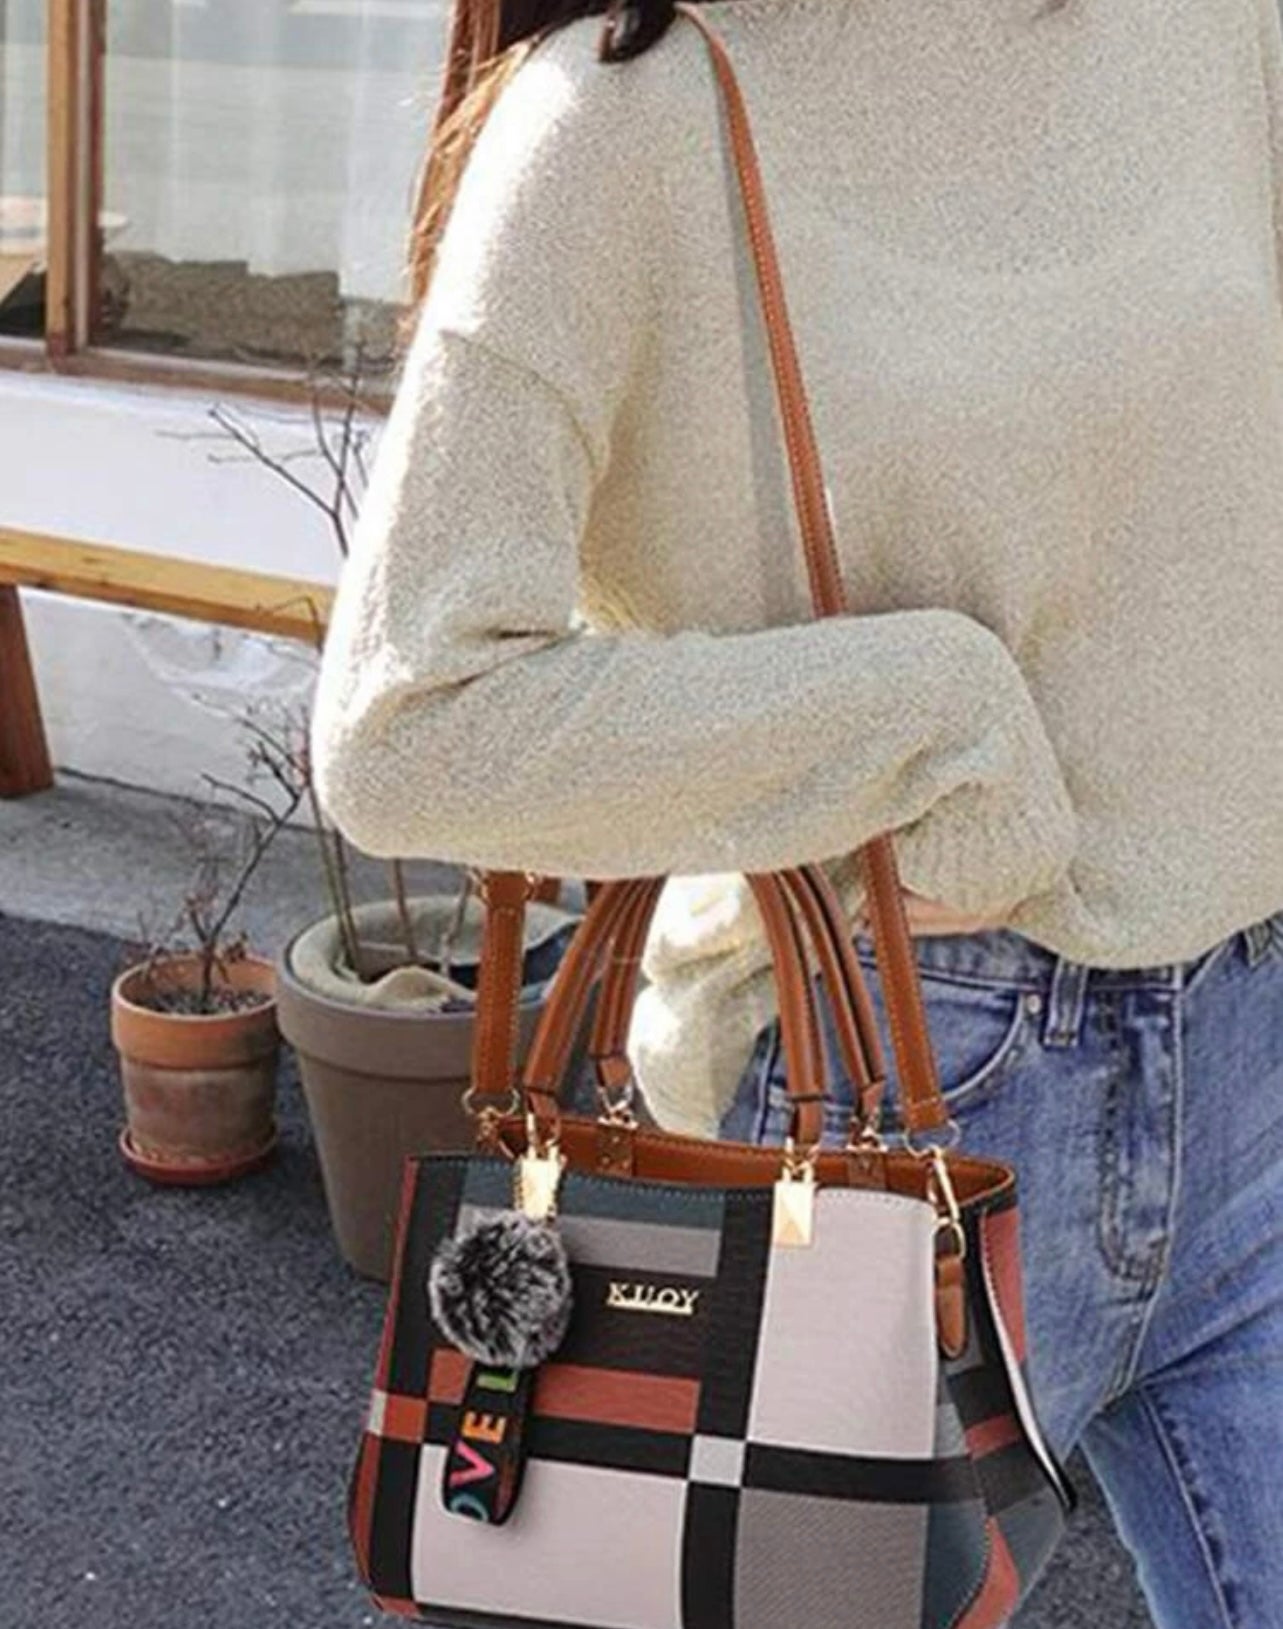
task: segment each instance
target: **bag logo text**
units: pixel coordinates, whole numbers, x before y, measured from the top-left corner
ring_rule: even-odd
[[[700,1293],[697,1289],[612,1281],[609,1285],[606,1305],[611,1308],[631,1311],[682,1316],[693,1316]]]

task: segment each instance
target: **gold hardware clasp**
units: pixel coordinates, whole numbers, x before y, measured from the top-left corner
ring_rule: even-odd
[[[514,1205],[533,1220],[551,1220],[555,1217],[558,1188],[567,1160],[554,1139],[540,1147],[536,1120],[533,1112],[527,1112],[527,1146],[515,1162],[514,1183]]]
[[[857,1113],[853,1113],[849,1122],[845,1151],[857,1153],[884,1153],[888,1151],[889,1146],[885,1137],[877,1125],[871,1122],[861,1120]]]
[[[928,1184],[928,1195],[933,1198],[939,1212],[936,1224],[936,1233],[947,1232],[952,1236],[956,1255],[961,1259],[966,1257],[967,1241],[961,1211],[943,1149],[938,1146],[932,1146],[927,1155],[932,1169]]]
[[[635,1099],[635,1087],[630,1079],[624,1086],[617,1097],[613,1097],[607,1086],[599,1085],[597,1089],[599,1108],[597,1119],[598,1124],[629,1129],[637,1129],[639,1122],[632,1105]]]
[[[773,1189],[772,1243],[777,1246],[794,1247],[808,1247],[813,1241],[816,1190],[815,1167],[816,1148],[800,1154],[792,1137],[787,1137],[784,1146],[784,1167]]]

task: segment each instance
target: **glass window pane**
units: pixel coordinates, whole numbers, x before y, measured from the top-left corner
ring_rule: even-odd
[[[45,129],[46,73],[45,50],[45,0],[6,0],[0,7],[0,336],[39,337],[44,327],[45,171],[46,142]]]
[[[447,14],[440,0],[109,0],[105,72],[104,252],[95,343],[181,356],[289,366],[347,361],[358,334],[376,356],[390,350],[413,190],[440,84]]]

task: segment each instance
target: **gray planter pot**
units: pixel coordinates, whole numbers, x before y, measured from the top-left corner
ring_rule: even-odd
[[[312,960],[307,950],[326,929],[321,922],[293,937],[278,963],[277,1001],[280,1030],[295,1049],[315,1140],[332,1227],[341,1256],[359,1273],[386,1282],[390,1276],[404,1160],[408,1155],[471,1150],[475,1140],[475,1123],[460,1101],[469,1081],[474,1019],[472,1008],[433,1011],[362,1004],[299,976],[299,962]],[[556,907],[532,907],[533,930],[528,934],[527,963],[540,963],[540,976],[526,986],[519,1013],[518,1060],[523,1059],[544,1006],[551,978],[577,917]],[[577,1102],[585,1084],[584,1049],[591,1013],[581,1031],[570,1070]],[[456,962],[460,977],[475,983],[475,965],[469,974],[465,954]]]

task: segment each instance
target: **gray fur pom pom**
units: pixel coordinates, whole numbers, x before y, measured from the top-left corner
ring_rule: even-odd
[[[482,1363],[503,1368],[528,1368],[540,1363],[557,1349],[567,1332],[572,1306],[572,1280],[564,1243],[553,1225],[516,1210],[485,1214],[466,1229],[442,1241],[429,1266],[427,1290],[432,1316],[454,1346]]]

